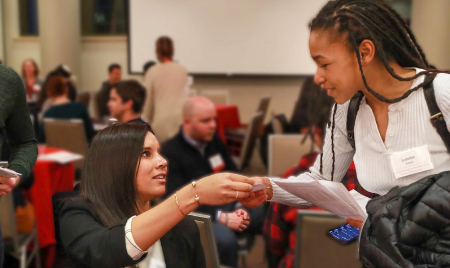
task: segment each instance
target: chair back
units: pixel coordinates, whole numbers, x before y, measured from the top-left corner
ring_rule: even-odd
[[[254,149],[256,142],[256,140],[260,137],[263,124],[264,116],[263,112],[258,112],[252,116],[249,126],[245,134],[240,156],[239,170],[243,170],[249,165]]]
[[[263,112],[263,122],[265,118],[268,111],[269,106],[271,98],[269,97],[264,97],[262,98],[261,98],[259,103],[258,105],[257,112]]]
[[[358,251],[359,241],[354,241],[348,244],[343,244],[337,241],[328,234],[329,230],[336,228],[342,225],[346,224],[346,220],[339,217],[328,212],[322,211],[298,210],[297,214],[296,237],[296,243],[294,264],[294,268],[313,268],[322,267],[345,268],[361,268],[362,266],[358,259]]]
[[[306,155],[311,152],[312,143],[311,139],[307,138],[305,140],[305,135],[301,134],[273,134],[269,135],[268,158],[268,176],[273,176],[278,177],[291,168],[297,166],[302,157]]]
[[[84,125],[82,119],[62,119],[44,118],[44,127],[46,139],[46,144],[49,146],[61,148],[82,155],[83,159],[74,162],[76,168],[83,168],[84,164],[84,159],[86,158],[88,149],[88,144]]]
[[[187,217],[195,221],[199,229],[201,242],[205,256],[206,268],[221,268],[220,263],[218,255],[217,247],[212,224],[211,216],[199,213],[191,212]]]

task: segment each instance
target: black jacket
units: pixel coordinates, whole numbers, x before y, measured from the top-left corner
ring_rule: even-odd
[[[436,175],[429,176],[408,186],[393,188],[388,194],[371,200],[367,206],[368,217],[362,230],[360,245],[360,257],[365,267],[401,268],[413,268],[450,267],[450,170]]]
[[[100,220],[95,216],[86,200],[80,197],[67,201],[62,208],[60,216],[60,232],[62,243],[69,258],[73,263],[75,267],[124,267],[139,263],[147,256],[145,255],[139,260],[135,261],[129,256],[126,249],[125,236],[125,225],[128,219],[125,219],[119,222],[111,228],[107,228],[102,225]],[[183,219],[160,239],[167,268],[191,268],[206,267],[203,249],[200,240],[199,230],[195,222],[187,219]]]
[[[161,148],[161,154],[165,157],[168,162],[168,170],[166,188],[166,196],[170,195],[185,185],[193,181],[214,173],[209,162],[209,158],[217,154],[220,154],[225,165],[224,169],[219,172],[237,172],[237,168],[230,156],[225,145],[217,134],[214,136],[213,140],[206,145],[203,156],[197,149],[187,142],[183,136],[182,129],[178,134],[163,144]],[[196,211],[210,215],[214,221],[218,210],[225,212],[231,212],[234,208],[234,203],[230,203],[219,206],[200,206]]]

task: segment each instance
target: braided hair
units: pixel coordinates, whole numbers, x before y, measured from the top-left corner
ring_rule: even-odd
[[[346,35],[347,40],[351,48],[356,54],[360,71],[364,84],[368,91],[380,101],[388,103],[396,103],[406,98],[413,92],[417,90],[433,80],[437,73],[450,73],[445,71],[440,71],[429,64],[423,51],[417,42],[409,27],[396,11],[395,12],[384,0],[335,0],[327,3],[309,25],[311,31],[328,31],[337,36],[342,36]],[[359,46],[363,40],[370,40],[374,43],[375,49],[375,55],[382,63],[391,76],[400,81],[411,81],[422,75],[428,75],[424,82],[412,88],[398,98],[389,99],[373,90],[368,84],[362,67]],[[388,63],[394,61],[403,67],[417,67],[425,70],[410,77],[405,78],[398,75]],[[335,162],[334,141],[334,118],[337,106],[335,104],[333,114],[331,135],[333,162],[331,178],[333,179]],[[320,164],[320,173],[322,174],[322,155],[321,153]]]
[[[335,33],[341,34],[347,34],[347,40],[356,54],[362,79],[367,90],[379,100],[388,103],[396,103],[406,98],[413,92],[422,87],[435,77],[430,75],[424,82],[409,90],[400,97],[393,99],[389,99],[374,91],[368,84],[363,71],[359,50],[359,46],[363,40],[371,40],[374,44],[376,52],[376,56],[383,64],[390,75],[400,81],[411,81],[422,75],[431,74],[435,75],[438,73],[450,73],[445,71],[440,71],[430,66],[422,49],[417,42],[409,27],[396,11],[382,0],[337,0],[328,2],[311,22],[309,26],[311,31],[324,30],[330,30]],[[411,77],[404,78],[398,75],[388,63],[394,61],[403,67],[417,67],[425,70]]]

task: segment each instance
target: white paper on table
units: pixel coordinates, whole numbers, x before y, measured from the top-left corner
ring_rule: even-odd
[[[56,153],[52,153],[41,155],[38,158],[38,160],[41,160],[54,161],[60,164],[65,164],[82,159],[83,159],[83,156],[82,155],[70,152],[54,152]]]
[[[273,181],[280,187],[288,192],[328,211],[343,218],[349,218],[363,221],[366,216],[364,212],[342,183],[328,181],[316,180],[300,181],[295,178],[291,179],[274,179]]]

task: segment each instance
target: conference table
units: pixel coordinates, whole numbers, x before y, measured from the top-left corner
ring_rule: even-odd
[[[236,105],[216,105],[217,117],[217,131],[218,135],[222,138],[223,142],[226,143],[225,130],[227,128],[237,128],[241,127],[241,125],[239,117],[239,113],[238,109]]]
[[[56,193],[66,191],[73,191],[75,176],[75,169],[73,161],[67,164],[59,164],[54,161],[42,160],[38,158],[33,170],[35,179],[33,186],[25,193],[30,199],[34,207],[40,248],[43,253],[44,260],[42,260],[44,267],[52,267],[56,252],[56,247],[55,230],[53,213],[52,196]],[[38,145],[38,155],[41,156],[46,154],[64,151],[58,148],[50,147],[43,145]]]

